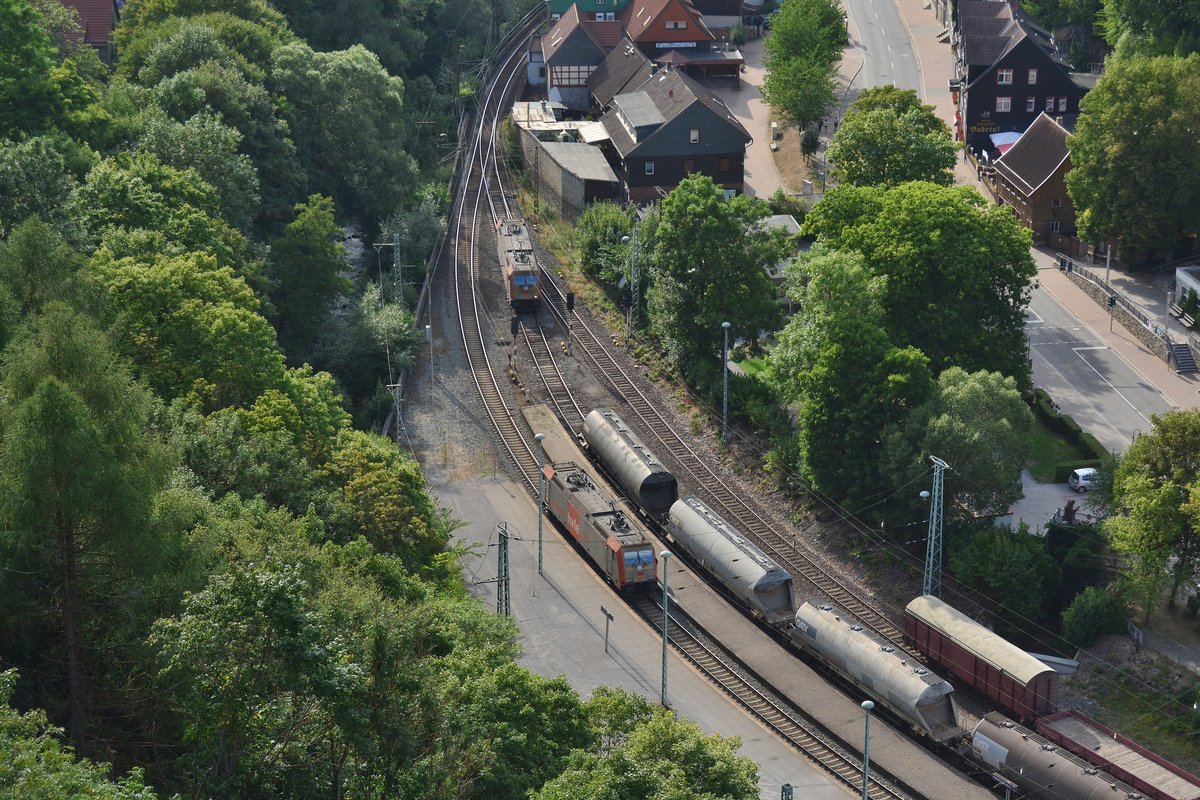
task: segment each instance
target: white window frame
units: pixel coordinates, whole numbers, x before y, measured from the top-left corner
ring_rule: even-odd
[[[997,69],[997,85],[1013,85],[1014,69],[1003,68],[1005,69]]]
[[[1011,96],[998,96],[996,99],[996,113],[1006,113],[1011,111]]]
[[[1064,113],[1067,111],[1068,99],[1066,96],[1060,96],[1058,99],[1058,105],[1057,109],[1059,113]]]
[[[1038,78],[1038,68],[1029,68],[1027,74],[1027,81],[1029,85],[1036,85]]]
[[[1051,198],[1051,208],[1061,208],[1061,198]]]
[[[655,174],[655,162],[652,160],[648,160],[644,162],[644,167],[645,175],[651,176]]]
[[[1031,113],[1036,111],[1036,96],[1028,96],[1026,99],[1026,112]]]
[[[1049,223],[1049,231],[1055,233],[1059,233],[1061,229],[1061,226],[1059,221],[1056,220]]]
[[[1053,113],[1055,106],[1055,96],[1047,96],[1046,98],[1045,111],[1049,113]]]
[[[700,141],[700,129],[696,128],[689,129],[689,144],[698,144]]]

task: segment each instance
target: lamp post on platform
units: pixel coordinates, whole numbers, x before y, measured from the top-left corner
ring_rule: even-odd
[[[664,550],[659,554],[663,565],[663,575],[662,579],[663,591],[662,659],[661,692],[661,703],[663,707],[668,707],[668,636],[669,614],[668,574],[669,560],[671,552]]]
[[[722,324],[724,338],[722,363],[723,371],[723,395],[722,418],[722,444],[727,446],[728,428],[727,420],[728,416],[728,336],[731,323],[725,320]]]
[[[543,519],[544,513],[543,508],[544,480],[542,466],[544,433],[537,433],[534,438],[537,446],[538,497],[538,575],[544,575],[543,568]]]
[[[864,739],[863,764],[862,800],[868,800],[869,762],[870,724],[871,711],[874,707],[874,703],[870,700],[864,700],[861,705],[865,712],[865,730]]]

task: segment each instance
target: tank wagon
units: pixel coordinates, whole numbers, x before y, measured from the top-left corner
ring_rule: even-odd
[[[617,501],[594,483],[589,475],[574,462],[544,465],[543,473],[547,480],[546,502],[550,515],[562,525],[594,564],[618,590],[629,591],[652,587],[657,580],[655,550],[652,541],[635,519],[616,507]]]
[[[1123,781],[1154,800],[1200,800],[1200,778],[1190,773],[1077,710],[1072,709],[1037,719],[1037,730],[1040,735]]]
[[[936,597],[925,595],[912,600],[904,611],[904,640],[951,674],[1023,720],[1029,720],[1056,710],[1059,696],[1059,675],[1053,669]]]
[[[534,310],[539,306],[541,298],[541,284],[540,271],[533,250],[527,226],[522,218],[515,216],[506,216],[497,221],[496,232],[497,252],[509,302],[514,309],[519,311]]]
[[[678,498],[677,479],[610,408],[598,408],[591,411],[584,420],[583,436],[589,451],[625,490],[630,498],[650,517],[661,521]]]
[[[678,547],[702,566],[729,592],[755,615],[775,627],[791,623],[795,608],[791,575],[698,498],[689,496],[676,501],[670,508],[665,527]]]
[[[841,610],[831,605],[823,598],[814,598],[800,605],[796,612],[792,640],[843,677],[936,741],[944,742],[962,735],[952,684],[918,664],[908,661],[904,652],[898,651]]]
[[[1130,786],[1120,782],[997,712],[991,712],[978,722],[972,735],[971,748],[976,758],[1031,796],[1051,800],[1143,800],[1143,795]]]

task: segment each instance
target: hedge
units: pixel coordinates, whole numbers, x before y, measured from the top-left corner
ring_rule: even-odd
[[[1052,399],[1046,391],[1039,387],[1034,390],[1029,401],[1036,416],[1051,430],[1061,435],[1090,458],[1055,465],[1055,482],[1065,482],[1073,470],[1085,467],[1099,467],[1101,460],[1109,455],[1108,451],[1093,435],[1082,430],[1081,426],[1070,415],[1064,415],[1056,410]]]

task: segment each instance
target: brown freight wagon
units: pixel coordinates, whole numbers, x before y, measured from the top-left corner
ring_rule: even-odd
[[[1200,779],[1113,730],[1072,709],[1045,717],[1037,721],[1038,732],[1047,739],[1093,764],[1156,800],[1200,800]]]
[[[936,597],[925,595],[912,600],[906,608],[904,619],[905,641],[956,677],[1023,720],[1029,720],[1056,711],[1059,694],[1059,674],[1045,664]]]

